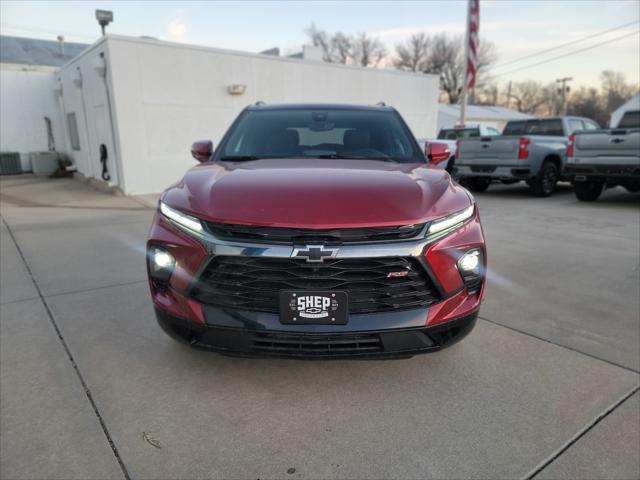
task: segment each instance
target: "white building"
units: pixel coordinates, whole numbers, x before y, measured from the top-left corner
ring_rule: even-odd
[[[610,120],[610,127],[613,128],[617,127],[618,124],[624,113],[631,110],[640,110],[640,92],[638,92],[620,107],[612,112]]]
[[[255,54],[146,39],[109,35],[98,41],[63,67],[55,76],[64,119],[66,152],[72,158],[81,174],[87,177],[102,178],[101,144],[107,152],[106,163],[110,177],[108,184],[130,194],[158,192],[180,179],[186,169],[194,165],[188,149],[194,140],[211,139],[217,143],[232,121],[246,105],[261,101],[268,103],[333,102],[372,104],[383,101],[398,108],[417,137],[428,137],[436,135],[438,80],[436,76],[331,64],[315,60],[313,49],[306,49],[302,59]]]
[[[54,72],[89,46],[84,44],[68,43],[17,37],[1,36],[0,44],[0,152],[16,152],[20,154],[22,171],[30,171],[29,153],[34,152],[66,149],[60,105],[55,90],[55,77]]]
[[[467,105],[465,113],[466,123],[470,123],[481,124],[492,127],[502,131],[506,123],[511,120],[518,120],[531,118],[530,115],[503,107],[493,106],[489,106]],[[452,105],[438,104],[438,131],[443,128],[452,128],[460,122],[460,105]]]

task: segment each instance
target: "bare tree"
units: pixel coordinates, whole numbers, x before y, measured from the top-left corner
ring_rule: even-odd
[[[543,89],[542,85],[538,82],[532,81],[525,81],[512,84],[511,100],[513,98],[516,109],[520,112],[522,112],[534,114],[544,103],[544,99],[540,94]]]
[[[449,103],[453,104],[458,103],[462,89],[462,79],[463,69],[462,64],[463,58],[461,38],[457,37],[452,39],[443,33],[433,37],[431,44],[431,51],[425,64],[424,72],[439,75],[441,89],[444,91]]]
[[[326,32],[317,28],[315,24],[312,23],[309,27],[307,27],[304,31],[311,41],[313,46],[321,47],[323,54],[323,60],[327,62],[333,62],[332,48],[331,41]]]
[[[334,63],[340,63],[347,64],[350,60],[354,58],[354,45],[352,39],[340,32],[337,32],[331,39],[331,53],[330,55]]]
[[[364,33],[358,33],[353,40],[353,58],[356,63],[364,67],[371,66],[377,66],[387,53],[386,48],[382,42],[378,38],[372,37]]]
[[[536,112],[537,114],[547,116],[558,115],[561,107],[557,84],[554,81],[541,88],[539,93],[540,99],[540,104]]]
[[[580,87],[577,91],[573,92],[567,104],[567,114],[585,117],[593,119],[601,125],[606,125],[609,115],[606,109],[606,93],[600,94],[596,88],[590,88]]]
[[[396,68],[407,71],[417,72],[425,70],[429,51],[430,38],[424,33],[419,33],[411,36],[406,42],[396,45],[395,49],[398,57],[394,62]]]
[[[454,104],[459,102],[463,84],[464,58],[463,40],[461,36],[451,37],[444,33],[429,37],[423,33],[412,36],[407,42],[396,46],[397,59],[394,63],[396,67],[400,69],[435,74],[440,77],[440,86],[448,103]],[[472,91],[472,95],[478,94],[489,81],[488,72],[497,59],[495,44],[481,40],[476,68],[476,86],[477,92]],[[494,98],[498,95],[493,87],[490,97]]]
[[[482,88],[490,78],[488,73],[499,57],[496,50],[495,44],[486,40],[482,40],[479,45],[478,58],[476,68],[476,84],[475,88]]]
[[[386,49],[383,43],[378,39],[370,36],[365,33],[361,33],[355,36],[350,36],[340,32],[329,34],[326,31],[318,29],[314,23],[304,30],[314,46],[320,46],[323,52],[323,60],[327,62],[349,64],[357,64],[365,67],[378,65],[382,59],[386,56]]]
[[[609,113],[621,106],[626,100],[634,94],[634,87],[626,82],[625,77],[623,73],[606,70],[601,73],[600,77],[603,95],[606,97],[605,101],[606,109]]]
[[[485,105],[489,106],[494,105],[498,105],[500,102],[500,92],[499,88],[497,84],[493,83],[494,84],[486,84],[481,87],[476,87],[474,90],[474,99],[473,103],[477,105]]]

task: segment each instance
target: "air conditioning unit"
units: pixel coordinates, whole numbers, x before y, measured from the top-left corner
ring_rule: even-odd
[[[0,175],[7,175],[18,174],[22,173],[20,158],[20,154],[16,152],[0,152]]]
[[[31,152],[29,156],[33,172],[35,175],[46,176],[50,175],[59,168],[59,153],[54,151],[46,151],[44,152]]]

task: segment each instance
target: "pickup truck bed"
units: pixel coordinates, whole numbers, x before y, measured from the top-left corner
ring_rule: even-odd
[[[627,112],[621,121],[619,128],[577,132],[570,137],[567,159],[566,173],[573,182],[576,188],[576,194],[579,199],[585,201],[591,201],[596,200],[605,188],[620,185],[633,192],[640,191],[640,129],[639,112]],[[624,128],[630,124],[633,128]]]
[[[574,129],[582,129],[589,125],[592,129],[598,126],[590,120],[577,117],[561,117],[557,118],[543,118],[508,122],[503,135],[490,137],[468,138],[459,141],[456,163],[456,174],[463,184],[473,191],[482,191],[487,189],[493,180],[498,180],[504,183],[513,183],[523,180],[529,184],[533,193],[538,196],[549,196],[554,192],[557,181],[565,179],[563,173],[569,134]]]

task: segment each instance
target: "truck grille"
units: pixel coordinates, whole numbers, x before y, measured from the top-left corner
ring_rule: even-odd
[[[309,243],[313,242],[330,243],[349,243],[411,239],[418,236],[426,224],[415,224],[396,226],[372,227],[366,228],[314,229],[270,227],[206,222],[207,229],[217,237],[224,240],[275,243]]]
[[[326,356],[335,356],[379,353],[383,350],[380,336],[374,333],[344,334],[335,335],[321,334],[309,334],[261,333],[256,333],[252,335],[251,344],[252,351],[260,353],[269,353],[283,355]]]
[[[233,256],[214,256],[201,275],[191,293],[191,297],[201,303],[237,309],[277,313],[280,290],[345,290],[349,296],[349,313],[354,314],[380,312],[427,307],[441,299],[433,283],[417,259],[410,257],[394,257],[339,259],[326,260],[322,263],[310,264],[301,259]],[[408,272],[405,277],[388,278],[391,272]]]

